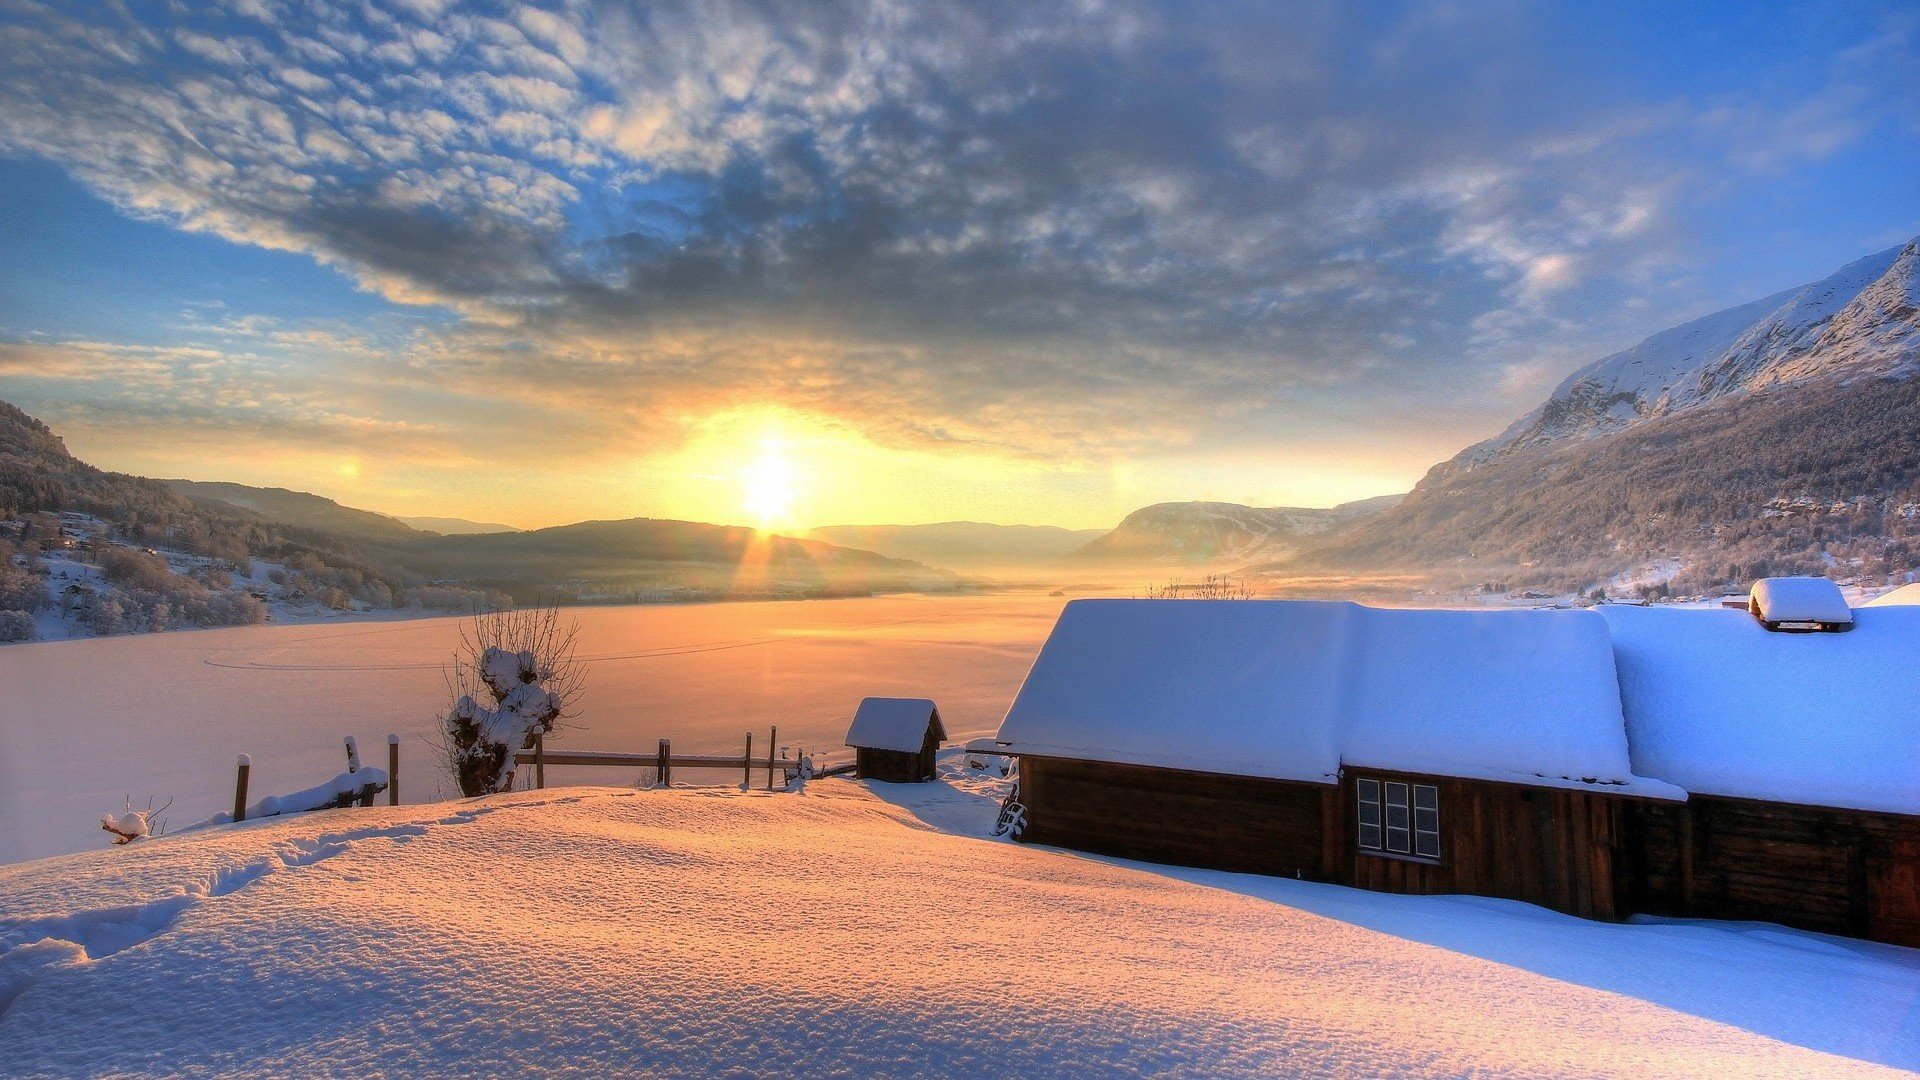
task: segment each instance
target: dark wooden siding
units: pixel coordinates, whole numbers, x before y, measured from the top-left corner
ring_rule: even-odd
[[[1687,804],[1642,804],[1632,807],[1625,822],[1634,856],[1626,868],[1627,887],[1634,910],[1657,914],[1768,921],[1815,931],[1865,937],[1920,947],[1920,817],[1695,795]]]
[[[1020,792],[1028,817],[1022,840],[1138,860],[1323,880],[1323,804],[1330,796],[1331,786],[1074,760],[1026,757],[1020,762]]]
[[[1342,860],[1332,879],[1363,888],[1414,894],[1476,894],[1524,901],[1589,918],[1614,919],[1625,915],[1623,887],[1613,868],[1625,799],[1595,792],[1555,789],[1353,768],[1344,775],[1338,805]],[[1441,859],[1437,862],[1360,851],[1355,840],[1355,780],[1362,777],[1434,785],[1439,795]]]
[[[1021,762],[1021,799],[1027,809],[1026,840],[1139,860],[1332,881],[1375,890],[1420,894],[1467,893],[1521,900],[1588,917],[1610,919],[1623,915],[1624,878],[1614,870],[1624,799],[1609,795],[1378,771],[1352,770],[1337,787],[1107,763],[1028,757]],[[1439,790],[1442,858],[1437,862],[1361,852],[1354,838],[1354,780],[1358,775],[1433,785]]]

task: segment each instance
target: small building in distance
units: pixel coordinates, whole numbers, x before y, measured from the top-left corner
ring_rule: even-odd
[[[936,704],[931,699],[870,697],[861,701],[847,735],[845,743],[856,751],[856,770],[858,777],[900,783],[932,781],[935,774],[935,754],[946,735]]]

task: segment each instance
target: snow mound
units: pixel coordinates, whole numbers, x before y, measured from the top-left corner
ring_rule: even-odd
[[[1885,1071],[1711,1020],[1128,865],[955,836],[937,829],[991,816],[992,800],[947,783],[894,806],[855,783],[831,780],[794,795],[553,790],[448,805],[335,811],[146,841],[130,847],[0,868],[0,1037],[10,1075],[203,1074],[482,1076],[515,1074],[1117,1076],[1869,1076]],[[1697,985],[1717,978],[1716,958],[1770,963],[1760,987],[1739,984],[1741,999],[1771,1002],[1765,983],[1791,986],[1792,1014],[1875,1016],[1916,992],[1913,972],[1786,934],[1803,946],[1782,948],[1724,933],[1671,937],[1702,956],[1664,981]],[[1647,942],[1665,929],[1583,924],[1569,967],[1611,975],[1641,963],[1642,952],[1593,944]],[[1904,1062],[1912,1039],[1852,1019],[1823,1036]],[[1529,940],[1576,922],[1514,905],[1469,909]],[[1460,900],[1375,896],[1285,881],[1260,886],[1429,912]]]

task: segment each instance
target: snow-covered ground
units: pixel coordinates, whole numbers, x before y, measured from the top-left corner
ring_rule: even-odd
[[[0,869],[0,1041],[9,1075],[201,1074],[500,1075],[532,1070],[686,1075],[1851,1076],[1920,1064],[1920,953],[1734,924],[1597,924],[1494,901],[1388,896],[1287,881],[1143,866],[985,840],[999,786],[945,756],[942,783],[909,787],[816,780],[803,794],[557,789],[433,807],[336,811],[221,828]]]

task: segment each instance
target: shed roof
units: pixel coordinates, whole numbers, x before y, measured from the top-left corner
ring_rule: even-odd
[[[922,698],[867,697],[860,702],[846,738],[849,747],[916,753],[922,750],[930,725],[938,742],[947,738],[934,701]]]
[[[1272,601],[1082,600],[1067,605],[1000,729],[998,739],[1017,752],[1319,783],[1334,783],[1342,765],[1567,787],[1602,786],[1625,793],[1680,798],[1678,789],[1633,775],[1606,624],[1590,611],[1424,611],[1373,609],[1346,602]]]
[[[1770,633],[1748,614],[1734,610],[1604,607],[1615,645],[1634,768],[1696,793],[1920,815],[1920,606],[1892,605],[1854,610],[1850,633],[1793,635]]]

